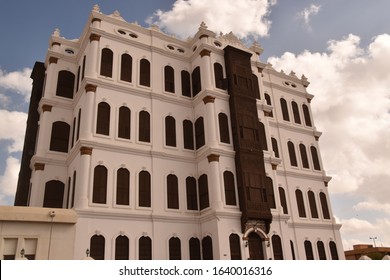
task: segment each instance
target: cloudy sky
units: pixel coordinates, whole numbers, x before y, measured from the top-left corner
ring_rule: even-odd
[[[261,57],[262,61],[272,63],[275,69],[287,72],[294,70],[298,76],[305,74],[311,83],[307,91],[315,95],[312,106],[316,126],[323,134],[320,140],[321,153],[327,174],[333,177],[329,185],[334,215],[343,226],[341,232],[345,249],[351,249],[354,243],[372,243],[371,237],[377,237],[376,244],[390,247],[390,22],[388,18],[389,0],[302,0],[298,1],[284,0],[159,0],[102,0],[86,1],[71,0],[63,1],[37,0],[33,1],[13,0],[1,2],[0,14],[0,205],[12,205],[19,169],[31,85],[30,74],[35,61],[43,61],[48,47],[48,41],[55,28],[60,28],[62,36],[71,39],[79,37],[94,4],[99,4],[103,13],[110,14],[118,9],[123,18],[131,23],[135,21],[146,27],[155,23],[166,32],[185,38],[191,36],[196,32],[200,22],[204,21],[212,31],[227,33],[232,31],[246,42],[257,40],[265,50]]]

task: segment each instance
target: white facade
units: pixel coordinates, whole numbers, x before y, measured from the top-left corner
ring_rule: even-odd
[[[153,27],[148,29],[124,21],[118,14],[104,15],[95,7],[81,36],[76,40],[68,40],[61,37],[58,31],[53,34],[45,63],[46,69],[45,86],[39,108],[40,116],[37,146],[30,165],[32,170],[29,206],[44,207],[47,181],[63,183],[62,208],[73,208],[78,216],[75,233],[73,259],[83,259],[86,249],[101,251],[105,259],[116,259],[116,238],[125,235],[128,239],[128,259],[140,259],[140,237],[149,237],[151,242],[151,259],[170,259],[170,238],[179,238],[181,246],[175,248],[181,259],[190,259],[190,238],[197,238],[201,244],[207,235],[212,241],[212,259],[232,259],[229,238],[233,233],[238,236],[239,258],[245,259],[251,258],[249,236],[253,231],[260,236],[263,259],[275,259],[275,250],[281,250],[283,259],[306,259],[305,241],[311,241],[313,259],[323,258],[317,244],[323,242],[326,259],[333,259],[329,243],[334,243],[339,259],[344,258],[339,229],[333,217],[326,185],[330,179],[323,170],[318,144],[320,132],[316,131],[312,117],[310,127],[305,122],[302,104],[310,110],[310,102],[313,96],[307,93],[307,79],[277,72],[270,66],[259,61],[260,47],[255,45],[249,50],[231,34],[218,37],[203,24],[191,40],[183,41],[167,35]],[[242,228],[232,130],[231,125],[228,89],[217,88],[213,63],[220,63],[226,78],[224,48],[229,45],[253,54],[251,60],[252,70],[259,80],[260,97],[257,101],[258,118],[264,125],[268,150],[263,150],[266,176],[272,179],[275,202],[275,208],[271,209],[272,221],[269,232],[255,225],[247,229]],[[199,182],[200,175],[207,175],[208,205],[201,207],[198,187],[197,210],[189,210],[186,181],[190,176]],[[203,117],[205,144],[197,149],[185,148],[183,121],[188,119],[194,126],[199,117]],[[200,66],[201,91],[193,97],[182,96],[183,70],[190,74]],[[55,151],[51,146],[56,137],[52,131],[54,122],[66,123],[69,128],[68,152]],[[75,78],[73,96],[69,98],[58,96],[57,86],[60,71],[72,72]],[[107,172],[103,202],[95,198],[95,171],[96,166],[104,166]],[[129,171],[129,198],[118,204],[118,169]],[[150,174],[150,206],[140,206],[140,175],[143,170]],[[109,104],[109,126],[107,135],[97,132],[98,120],[98,106],[103,103]],[[127,107],[130,111],[130,139],[119,137],[120,107]],[[167,178],[170,174],[177,177],[178,205],[169,207]],[[143,110],[150,115],[150,141],[140,141],[140,114]],[[101,75],[103,48],[112,51],[112,77]],[[166,145],[166,116],[174,117],[176,146]],[[227,202],[224,177],[225,170],[234,175],[234,202]],[[123,53],[132,57],[131,82],[121,79]],[[150,62],[150,86],[140,85],[142,58]],[[174,93],[165,91],[165,66],[174,68]],[[229,141],[221,141],[221,128],[218,118],[220,112],[227,116]],[[302,192],[306,217],[299,216],[295,192],[298,188]],[[297,166],[292,166],[287,144],[289,140],[295,147]],[[104,237],[104,252],[91,243],[91,236]],[[280,98],[286,99],[290,121],[283,120]],[[330,217],[324,218],[321,205],[320,194],[326,197]],[[313,192],[318,214],[314,219],[310,207],[309,191]],[[320,170],[316,170],[310,150],[313,145],[318,153]],[[309,167],[304,167],[300,151],[299,144],[305,145]],[[279,187],[284,189],[288,210],[284,210],[280,201]],[[301,124],[295,122],[292,106],[293,100],[298,106]],[[205,252],[210,245],[199,246],[204,260],[211,255]],[[273,235],[281,238],[281,249],[275,249]],[[271,138],[277,141],[279,157],[274,154]],[[265,94],[269,95],[271,104],[267,104]],[[195,147],[197,134],[192,135]]]

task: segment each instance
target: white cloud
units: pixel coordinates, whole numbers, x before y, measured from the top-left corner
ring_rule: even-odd
[[[0,140],[10,140],[11,142],[7,148],[9,152],[17,152],[22,151],[23,147],[24,139],[26,124],[27,117],[27,113],[22,112],[2,110],[0,108]]]
[[[20,161],[12,156],[7,158],[6,162],[6,166],[4,174],[0,177],[0,205],[12,204],[14,195],[15,195],[18,176],[20,168]]]
[[[28,102],[30,97],[31,92],[32,80],[30,79],[31,71],[33,71],[29,68],[24,68],[24,69],[20,71],[8,72],[5,71],[0,68],[0,88],[7,90],[10,90],[14,92],[23,96],[26,102]]]
[[[256,38],[268,35],[271,23],[266,17],[269,15],[271,6],[276,4],[276,0],[226,0],[222,1],[218,0],[177,0],[170,11],[157,10],[152,17],[147,20],[148,23],[157,25],[166,32],[175,34],[183,38],[189,37],[194,35],[202,21],[208,25],[209,29],[217,33],[228,33],[231,31],[236,35],[242,38],[248,37],[252,37]]]
[[[310,32],[311,30],[310,23],[311,17],[317,14],[318,14],[321,9],[321,5],[319,5],[311,4],[310,6],[306,8],[302,11],[297,14],[297,18],[301,19],[303,20],[305,25],[308,29]]]

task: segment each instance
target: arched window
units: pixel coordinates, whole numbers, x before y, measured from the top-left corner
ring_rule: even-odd
[[[198,238],[192,237],[189,241],[189,248],[190,256],[190,260],[201,260],[200,240]]]
[[[311,127],[312,125],[309,109],[307,105],[305,104],[303,104],[302,107],[304,115],[305,122],[306,126],[307,126]]]
[[[226,205],[237,205],[236,202],[235,186],[234,177],[233,173],[229,171],[226,171],[223,173],[224,183],[225,197]]]
[[[284,188],[280,187],[278,188],[279,192],[280,201],[282,208],[283,206],[283,214],[288,214],[287,201]]]
[[[67,198],[66,201],[65,208],[69,209],[70,208],[69,205],[70,198],[71,186],[71,177],[68,177],[67,192],[67,196],[66,194]]]
[[[81,109],[80,107],[78,114],[77,126],[76,137],[76,141],[80,140],[79,139],[80,132],[81,116]]]
[[[288,121],[290,121],[288,109],[287,103],[285,99],[281,97],[280,102],[283,118],[283,120]]]
[[[204,124],[203,117],[200,117],[196,120],[195,125],[195,137],[196,149],[198,149],[203,146],[205,145],[205,139]]]
[[[173,175],[174,174],[169,174],[167,177],[167,200],[168,208],[173,209],[179,209],[179,201],[178,184],[178,180],[177,176]]]
[[[193,97],[195,97],[201,90],[201,81],[200,68],[198,65],[193,71],[191,77],[192,75],[192,87]]]
[[[222,113],[219,113],[218,116],[219,124],[220,136],[220,140],[222,143],[226,143],[228,144],[230,143],[229,130],[228,118],[226,114]]]
[[[90,242],[90,256],[95,260],[104,260],[105,256],[105,238],[101,235],[95,235],[91,237]]]
[[[275,157],[279,158],[280,157],[279,153],[278,144],[276,139],[272,137],[271,139],[272,147],[273,151],[275,155]]]
[[[268,177],[266,177],[265,180],[265,189],[267,191],[263,195],[267,197],[264,197],[263,201],[266,201],[270,207],[275,209],[276,207],[275,198],[274,194],[273,183],[272,178]]]
[[[299,218],[300,217],[306,217],[306,213],[305,208],[303,197],[302,190],[301,192],[298,188],[295,192],[297,205],[298,209]]]
[[[95,203],[105,204],[106,202],[107,190],[107,169],[104,165],[99,165],[94,168],[93,190],[93,195],[92,202]]]
[[[269,94],[265,93],[265,97],[266,103],[267,105],[272,106],[271,98]],[[273,117],[273,113],[272,111],[269,113],[269,117]]]
[[[310,209],[312,218],[316,218],[320,217],[318,215],[317,204],[316,206],[315,196],[313,191],[308,191],[308,196]]]
[[[144,207],[151,207],[151,177],[149,172],[145,171],[141,171],[139,174],[139,206]]]
[[[98,134],[109,135],[110,127],[110,106],[108,103],[104,102],[100,102],[98,105],[97,119],[96,128],[96,133]]]
[[[119,113],[118,130],[118,136],[119,138],[130,139],[131,115],[131,112],[129,108],[125,106],[121,106],[119,109]]]
[[[165,142],[167,146],[169,146],[176,147],[176,125],[175,118],[171,116],[167,116],[165,119]]]
[[[54,208],[62,208],[63,206],[64,195],[65,185],[63,182],[56,180],[50,180],[52,181],[48,181],[45,185],[45,189],[43,203],[43,207]]]
[[[230,234],[229,238],[230,252],[231,256],[231,260],[240,260],[242,259],[241,255],[241,251],[240,238],[237,234]]]
[[[305,168],[309,168],[309,163],[307,155],[306,148],[304,144],[300,144],[299,146],[300,154],[301,154],[302,166]]]
[[[181,79],[182,95],[187,97],[191,97],[191,76],[189,72],[184,70],[182,70],[181,73]]]
[[[205,260],[213,260],[213,253],[212,238],[209,236],[207,236],[202,239],[202,259]]]
[[[218,63],[214,63],[214,71],[215,83],[215,87],[220,89],[224,89],[223,82],[223,69],[222,65]]]
[[[140,64],[140,79],[139,81],[140,85],[148,87],[150,87],[150,80],[151,82],[150,75],[150,62],[146,59],[141,59]]]
[[[81,66],[78,66],[78,70],[76,80],[76,93],[78,92],[79,88],[80,79],[81,71]]]
[[[101,52],[101,60],[100,75],[103,76],[108,77],[112,77],[113,63],[113,52],[108,48],[103,48]]]
[[[179,238],[177,237],[173,237],[169,239],[169,260],[181,260],[181,242]]]
[[[294,119],[294,122],[298,124],[301,124],[301,120],[299,110],[299,108],[296,102],[294,101],[292,101],[292,107]]]
[[[317,151],[317,149],[313,146],[310,147],[313,163],[315,171],[316,170],[321,170],[319,159]]]
[[[186,189],[187,205],[187,209],[190,210],[198,210],[198,203],[197,194],[196,179],[193,177],[187,177],[186,180]]]
[[[139,141],[146,142],[150,142],[150,115],[149,113],[145,111],[141,111],[139,114]]]
[[[253,87],[253,93],[255,94],[254,96],[255,98],[260,100],[261,99],[260,94],[258,79],[257,75],[256,74],[252,74],[252,77],[250,85],[251,87],[252,85],[251,90]]]
[[[115,241],[115,260],[128,260],[129,258],[129,240],[127,236],[118,236]]]
[[[330,241],[329,243],[330,253],[331,251],[331,256],[332,260],[339,260],[337,249],[336,243],[334,241]]]
[[[139,260],[152,260],[152,241],[149,236],[144,236],[139,239]]]
[[[327,259],[326,256],[324,244],[322,241],[317,241],[317,248],[320,261],[321,260],[325,260]]]
[[[262,149],[263,150],[268,150],[267,144],[265,128],[264,124],[261,122],[259,122],[259,127],[260,141]]]
[[[51,138],[50,141],[50,149],[51,151],[55,151],[67,153],[68,152],[70,131],[70,125],[66,123],[61,121],[57,121],[52,124]]]
[[[208,179],[206,174],[204,174],[200,176],[198,181],[199,195],[199,202],[200,210],[202,210],[208,207],[209,207],[209,200],[208,183]]]
[[[125,168],[121,168],[117,170],[117,181],[116,200],[116,204],[119,205],[129,205],[130,187],[130,172]]]
[[[274,257],[274,260],[283,260],[283,253],[281,239],[279,235],[273,235],[272,238],[272,245]]]
[[[321,207],[323,215],[323,218],[326,219],[330,219],[330,215],[328,206],[327,199],[325,193],[321,192],[320,192],[319,196],[320,196]]]
[[[189,120],[184,120],[183,123],[183,130],[184,144],[184,148],[193,150],[194,148],[194,132],[193,123]]]
[[[81,77],[81,81],[84,80],[85,74],[86,60],[86,56],[84,55],[83,59],[82,68]]]
[[[306,257],[307,260],[314,260],[314,256],[311,242],[308,240],[307,239],[304,243],[304,245]]]
[[[74,206],[75,195],[76,189],[76,171],[74,171],[73,174],[72,192],[71,207],[72,209]]]
[[[164,77],[165,91],[168,92],[174,93],[175,91],[174,73],[174,69],[170,66],[168,66],[168,65],[164,67]]]
[[[73,121],[72,132],[71,147],[72,148],[74,144],[75,136],[76,130],[75,132],[76,128],[76,117],[74,117]]]
[[[123,81],[130,82],[131,84],[132,80],[132,57],[128,54],[122,54],[121,59],[121,72],[120,79]]]
[[[294,245],[293,241],[290,240],[290,247],[292,255],[292,259],[295,260],[296,260],[295,253]]]
[[[58,77],[56,93],[56,96],[59,96],[72,99],[73,98],[74,90],[75,76],[72,72],[64,70],[60,71],[59,70]]]
[[[290,161],[291,166],[298,166],[297,161],[295,150],[294,144],[290,141],[288,143],[288,149]]]

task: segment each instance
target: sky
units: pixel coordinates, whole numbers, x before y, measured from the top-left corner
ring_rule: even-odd
[[[62,36],[68,39],[78,38],[83,30],[94,4],[98,4],[103,14],[112,14],[116,9],[127,22],[137,22],[146,28],[155,23],[165,32],[184,39],[194,35],[203,20],[212,31],[226,33],[231,31],[247,43],[257,41],[264,49],[261,61],[271,63],[276,70],[288,73],[292,70],[299,76],[303,74],[311,81],[307,91],[315,96],[311,104],[316,128],[323,132],[319,144],[324,167],[331,180],[329,190],[334,215],[337,221],[342,224],[341,233],[345,250],[352,249],[353,244],[373,244],[374,237],[377,246],[390,246],[390,23],[388,16],[390,0],[302,0],[298,1],[284,0],[136,0],[73,0],[61,1],[41,0],[29,1],[15,0],[9,1],[3,0],[0,6],[0,205],[12,205],[19,171],[32,81],[29,77],[35,61],[44,61],[49,39],[55,28],[59,28]]]

